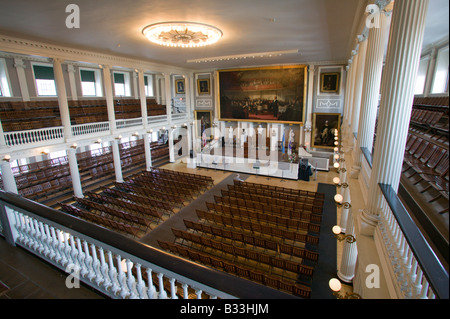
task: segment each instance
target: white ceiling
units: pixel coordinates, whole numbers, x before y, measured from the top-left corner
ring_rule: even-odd
[[[0,34],[15,36],[83,49],[136,58],[192,69],[223,68],[239,66],[316,62],[325,61],[346,61],[354,44],[355,27],[360,21],[364,8],[361,4],[362,0],[189,0],[70,0],[0,0]],[[216,44],[208,47],[187,49],[162,47],[151,43],[140,33],[146,25],[158,22],[180,20],[199,22],[214,25],[223,31],[223,38]],[[448,0],[430,0],[429,12],[424,45],[440,40],[448,36]],[[287,50],[299,50],[299,54],[292,54],[281,57],[246,60],[199,63],[187,63],[186,60],[220,56]],[[69,13],[64,12],[69,3],[76,3],[80,9],[80,29],[67,29],[64,22]]]

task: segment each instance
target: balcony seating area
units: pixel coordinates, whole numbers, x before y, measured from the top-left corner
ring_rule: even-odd
[[[30,101],[26,102],[20,101],[4,101],[0,102],[0,118],[4,132],[8,132],[40,129],[44,128],[62,126],[58,100],[54,100],[36,101]],[[84,99],[80,100],[72,100],[68,101],[71,125],[102,122],[108,121],[107,105],[105,99]],[[118,99],[114,100],[115,116],[116,120],[137,118],[141,117],[141,107],[139,99]],[[155,99],[148,99],[147,100],[147,116],[166,115],[166,106],[158,104]]]
[[[233,185],[228,185],[228,190],[221,189],[222,196],[214,195],[214,202],[205,202],[206,210],[196,209],[197,221],[182,219],[186,230],[174,227],[171,229],[175,237],[175,242],[158,240],[158,244],[164,249],[182,257],[225,272],[304,298],[310,298],[312,277],[319,258],[318,249],[321,218],[324,194],[297,190],[253,183],[235,181]]]

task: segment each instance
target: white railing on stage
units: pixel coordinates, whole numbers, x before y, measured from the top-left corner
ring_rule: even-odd
[[[227,299],[260,297],[275,298],[294,298],[290,295],[213,269],[207,268],[139,242],[135,240],[26,199],[16,194],[0,191],[0,230],[10,244],[20,246],[67,273],[66,283],[78,280],[112,298],[161,299],[176,299],[180,296],[185,299],[209,297]],[[221,288],[213,288],[218,284]]]
[[[72,125],[71,127],[72,133],[73,136],[77,136],[91,134],[109,131],[110,127],[109,122],[97,122],[93,123],[88,123],[76,125]]]
[[[379,248],[384,251],[384,255],[388,260],[388,272],[393,279],[397,293],[401,298],[412,299],[423,299],[448,298],[449,279],[448,274],[442,266],[440,262],[430,248],[409,215],[400,203],[396,195],[391,188],[386,185],[379,185],[383,192],[382,201],[382,206],[376,232],[381,239],[382,243]],[[438,291],[441,296],[436,296]],[[393,207],[396,211],[394,214]]]
[[[29,130],[8,132],[3,133],[6,146],[17,146],[21,145],[34,144],[51,141],[60,142],[64,141],[64,127],[48,127],[50,128],[45,128]]]

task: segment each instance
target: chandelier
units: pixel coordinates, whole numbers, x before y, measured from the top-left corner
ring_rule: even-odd
[[[197,47],[209,45],[217,42],[222,36],[222,31],[217,28],[210,25],[200,23],[188,22],[163,22],[149,25],[144,28],[141,32],[152,42],[161,45],[175,47]]]

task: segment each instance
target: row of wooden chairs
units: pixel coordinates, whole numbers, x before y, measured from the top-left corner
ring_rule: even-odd
[[[13,174],[15,175],[19,174],[34,173],[44,170],[50,167],[53,167],[67,164],[68,160],[67,156],[63,156],[61,157],[55,158],[41,161],[32,163],[24,164],[13,167],[12,168]]]
[[[158,200],[124,191],[119,189],[113,188],[101,187],[102,191],[106,194],[113,197],[121,198],[140,204],[154,208],[167,213],[172,213],[175,207],[176,206],[168,202]]]
[[[259,271],[257,271],[244,267],[235,265],[235,264],[223,259],[208,255],[194,249],[182,246],[178,244],[158,240],[160,247],[166,250],[202,264],[213,267],[222,271],[224,270],[229,273],[251,280],[278,290],[281,290],[303,298],[310,298],[311,292],[311,288],[307,286],[290,281],[287,281],[275,276],[267,275]]]
[[[190,177],[179,175],[172,175],[164,173],[157,173],[153,171],[142,171],[143,179],[149,180],[160,181],[166,183],[175,183],[181,187],[190,188],[198,192],[198,191],[207,190],[210,184],[206,180],[202,179],[198,179],[194,177]]]
[[[242,246],[242,244],[246,244],[262,248],[276,255],[286,254],[288,255],[310,260],[316,262],[318,261],[319,254],[316,252],[310,251],[302,247],[292,245],[285,243],[281,243],[274,240],[264,238],[259,234],[251,234],[233,229],[228,229],[201,223],[191,221],[183,219],[183,221],[187,229],[197,231],[207,235],[214,236],[214,238],[222,238],[230,240],[235,244]]]
[[[86,194],[87,197],[101,204],[106,203],[104,204],[109,204],[120,207],[121,210],[125,210],[131,213],[137,213],[138,215],[132,214],[138,216],[151,216],[156,218],[161,219],[162,215],[158,210],[152,209],[143,205],[118,198],[113,197],[95,193],[87,191]],[[146,221],[144,225],[150,225]]]
[[[320,224],[314,224],[307,221],[300,220],[287,217],[283,217],[253,210],[245,207],[237,207],[231,206],[224,204],[220,204],[205,202],[208,210],[227,215],[233,218],[237,218],[245,220],[257,221],[261,223],[265,223],[271,225],[276,225],[276,227],[282,227],[286,229],[307,230],[313,233],[320,233]]]
[[[420,97],[418,96],[414,97],[413,105],[430,106],[449,106],[449,96],[447,95],[448,96],[436,97]]]
[[[308,229],[301,229],[295,230],[283,229],[275,225],[259,223],[253,220],[249,220],[218,214],[212,211],[205,211],[196,209],[197,218],[225,227],[226,226],[230,226],[236,229],[242,229],[250,232],[260,234],[262,233],[268,236],[284,240],[300,241],[315,244],[313,245],[318,245],[319,241],[319,237],[308,233]]]
[[[132,236],[137,237],[140,231],[139,228],[131,224],[113,220],[113,219],[96,214],[88,211],[84,209],[61,203],[59,203],[61,210],[69,214],[83,219],[93,223],[107,228],[115,231],[131,235]]]
[[[152,167],[151,172],[163,173],[167,175],[177,176],[181,176],[186,177],[197,180],[202,180],[206,182],[212,186],[214,185],[214,181],[213,181],[212,177],[203,175],[190,173],[175,171],[167,169],[159,168]]]
[[[60,178],[66,176],[70,175],[70,170],[68,164],[64,164],[59,166],[49,167],[36,172],[36,171],[28,173],[17,175],[15,177],[17,188],[21,189],[51,181],[51,180]]]
[[[319,216],[315,216],[319,219],[322,214],[323,208],[320,204],[323,204],[321,200],[317,203],[318,200],[313,199],[304,197],[300,197],[295,201],[286,200],[277,198],[270,198],[270,197],[245,193],[233,190],[221,190],[222,197],[227,197],[234,198],[240,200],[250,201],[254,203],[253,205],[256,205],[256,203],[269,207],[273,207],[274,209],[283,208],[288,211],[294,211],[301,212],[305,211]]]
[[[303,276],[312,278],[314,271],[314,267],[305,265],[299,262],[270,255],[266,253],[229,244],[214,240],[204,236],[200,236],[186,231],[172,228],[172,231],[176,237],[202,246],[203,247],[202,251],[206,251],[209,249],[213,249],[219,252],[222,252],[226,254],[234,260],[239,257],[253,261],[256,261],[269,266],[279,268],[291,272],[296,276],[299,274]]]
[[[316,224],[320,224],[322,220],[322,215],[313,214],[311,205],[298,204],[296,208],[267,204],[256,201],[254,201],[251,199],[248,200],[244,198],[232,197],[227,197],[228,191],[222,191],[222,196],[214,195],[214,199],[217,204],[219,204],[236,207],[245,207],[246,209],[253,210],[257,212],[261,212],[267,214],[298,220],[302,220]],[[211,204],[207,204],[207,206]]]
[[[412,109],[411,117],[410,121],[416,124],[428,125],[432,126],[439,122],[439,121],[442,117],[444,114],[443,112],[426,110],[422,109],[416,109]]]
[[[299,195],[293,195],[281,192],[270,190],[249,187],[238,185],[232,185],[228,184],[227,186],[228,190],[237,192],[248,195],[255,195],[267,198],[268,199],[277,199],[295,202],[301,202],[314,205],[314,206],[322,208],[325,200],[318,198],[314,198],[310,197],[305,194]]]
[[[24,188],[18,190],[18,194],[29,199],[39,201],[42,199],[48,199],[49,195],[63,191],[72,188],[72,180],[70,175],[62,177],[48,181],[43,181],[42,183],[32,186]]]
[[[122,183],[114,182],[115,187],[124,191],[141,196],[149,197],[149,198],[162,200],[173,204],[177,207],[183,207],[185,201],[183,197],[173,194],[169,194],[163,191],[160,191],[156,189],[152,189],[146,188],[126,181]]]
[[[299,196],[304,196],[312,198],[321,199],[323,200],[325,197],[324,193],[293,189],[270,185],[264,184],[253,183],[242,181],[241,181],[234,179],[233,181],[234,185],[238,185],[243,186],[249,188],[255,189],[270,190],[270,191],[284,194],[289,194]]]
[[[181,185],[167,184],[163,182],[154,180],[150,181],[145,179],[140,176],[136,176],[131,180],[127,181],[127,182],[140,187],[145,188],[152,190],[156,190],[166,192],[167,194],[180,196],[186,200],[192,200],[197,193],[193,190],[189,188],[183,188],[187,185]]]

